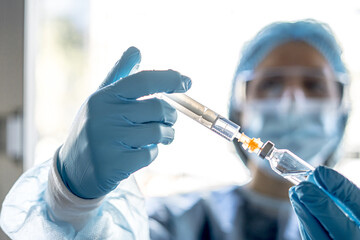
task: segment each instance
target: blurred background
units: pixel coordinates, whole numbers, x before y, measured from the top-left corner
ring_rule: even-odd
[[[97,88],[113,65],[129,46],[135,46],[143,52],[140,70],[165,69],[171,68],[191,77],[193,81],[192,89],[187,94],[226,117],[231,82],[238,62],[241,46],[263,27],[271,22],[312,18],[328,23],[335,33],[344,50],[344,60],[351,74],[352,82],[350,93],[353,108],[345,138],[345,158],[335,167],[360,186],[360,160],[360,140],[357,135],[360,131],[358,124],[360,117],[360,95],[356,91],[360,86],[360,30],[360,3],[356,1],[316,1],[304,0],[300,2],[282,0],[264,1],[221,1],[189,0],[175,1],[157,0],[153,1],[139,0],[124,1],[110,0],[98,1],[94,0],[62,1],[38,0],[1,0],[0,5],[0,203],[23,171],[51,158],[57,148],[64,142],[74,117],[82,102]],[[157,160],[147,168],[135,173],[141,188],[146,196],[165,195],[227,184],[243,184],[249,180],[249,173],[236,156],[232,145],[193,121],[179,114],[175,127],[176,135],[174,142],[168,146],[161,146]]]

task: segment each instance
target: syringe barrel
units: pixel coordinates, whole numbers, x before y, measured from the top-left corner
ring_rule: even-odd
[[[241,128],[239,126],[210,109],[183,93],[177,93],[167,94],[163,93],[161,98],[178,110],[188,116],[202,125],[215,132],[226,139],[232,141]]]
[[[206,127],[210,129],[213,123],[217,119],[218,115],[218,114],[210,109],[191,98],[185,94],[179,93],[175,93],[171,94],[162,94],[162,99],[163,99],[171,105],[178,110]]]
[[[220,115],[218,115],[218,117],[211,128],[211,130],[215,132],[223,137],[229,141],[232,141],[236,136],[239,132],[240,128],[240,126],[225,118]]]

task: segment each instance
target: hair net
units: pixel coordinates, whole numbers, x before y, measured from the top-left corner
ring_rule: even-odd
[[[332,67],[335,72],[346,73],[346,69],[341,57],[342,51],[336,40],[332,31],[327,24],[318,22],[313,19],[294,22],[277,22],[269,25],[262,29],[252,40],[245,44],[242,50],[242,56],[235,75],[244,70],[252,70],[256,68],[259,63],[263,60],[268,53],[276,47],[287,42],[294,41],[302,41],[307,43],[315,48],[325,57]]]

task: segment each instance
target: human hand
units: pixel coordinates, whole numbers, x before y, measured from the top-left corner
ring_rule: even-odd
[[[150,164],[156,157],[158,153],[157,143],[170,144],[174,137],[174,130],[171,126],[175,123],[177,116],[176,110],[164,101],[156,98],[140,101],[135,99],[140,97],[159,92],[171,93],[176,92],[186,92],[191,86],[191,79],[173,70],[161,71],[144,71],[128,76],[130,72],[141,60],[140,51],[134,47],[130,47],[115,65],[97,91],[90,96],[81,107],[74,122],[69,135],[59,152],[57,163],[57,167],[64,183],[71,192],[80,197],[86,199],[97,198],[105,195],[117,187],[120,182],[134,172]]]
[[[298,217],[300,225],[300,232],[303,239],[360,239],[360,226],[352,220],[338,207],[330,196],[313,183],[306,181],[290,189],[290,199],[294,209]],[[352,213],[358,220],[360,217],[360,189],[342,175],[331,169],[320,166],[314,171],[313,176],[316,182],[330,194],[342,202]]]

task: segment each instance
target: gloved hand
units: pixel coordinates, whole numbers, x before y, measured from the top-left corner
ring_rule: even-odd
[[[360,239],[360,227],[340,210],[326,193],[313,183],[306,181],[290,189],[290,199],[294,209],[298,217],[300,225],[300,232],[303,239],[319,239],[323,240],[328,239]],[[321,166],[314,171],[313,176],[316,182],[328,192],[342,202],[346,206],[347,206],[358,219],[360,218],[360,189],[346,178],[334,170]]]
[[[57,166],[62,179],[65,184],[71,192],[80,197],[86,199],[97,198],[105,195],[117,187],[121,180],[125,179],[132,173],[150,164],[156,157],[158,153],[157,143],[170,144],[174,136],[174,131],[172,127],[177,117],[176,110],[164,101],[156,98],[140,101],[135,99],[140,97],[159,92],[173,93],[174,92],[186,92],[191,86],[191,79],[173,70],[161,71],[144,71],[128,76],[129,72],[140,62],[141,56],[138,49],[131,47],[125,52],[120,60],[115,65],[97,91],[90,96],[81,107],[74,122],[69,135],[59,152]]]

